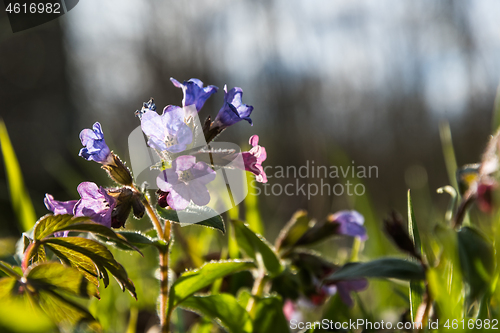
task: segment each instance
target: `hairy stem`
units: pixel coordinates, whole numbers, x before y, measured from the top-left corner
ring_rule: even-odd
[[[168,333],[170,324],[170,311],[167,311],[169,292],[169,279],[168,275],[169,267],[169,248],[171,237],[171,222],[167,220],[163,229],[158,218],[147,197],[148,196],[144,196],[143,203],[146,209],[147,213],[155,228],[160,239],[167,243],[167,247],[159,249],[160,281],[160,296],[159,313],[161,329],[161,333]]]

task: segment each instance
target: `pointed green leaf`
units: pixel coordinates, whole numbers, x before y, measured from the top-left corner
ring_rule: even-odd
[[[267,272],[272,276],[279,275],[283,270],[283,266],[274,249],[265,238],[251,231],[246,224],[241,221],[235,220],[234,219],[233,224],[235,228],[235,234],[238,245],[247,255],[258,262],[257,252],[261,255],[262,262]]]
[[[349,263],[345,265],[340,269],[329,276],[325,281],[349,280],[363,278],[392,278],[404,280],[422,280],[426,277],[423,268],[419,264],[405,260],[394,258],[385,258],[363,263]]]
[[[413,242],[417,254],[422,255],[422,247],[417,223],[415,217],[412,202],[410,189],[407,194],[408,218],[408,230],[410,238]],[[410,313],[412,321],[416,321],[415,320],[418,309],[420,305],[423,301],[423,297],[425,289],[423,282],[419,281],[410,281],[409,295],[410,307]]]
[[[63,291],[76,296],[87,297],[93,296],[99,299],[99,294],[97,288],[92,284],[77,270],[73,268],[65,266],[55,262],[40,263],[29,270],[26,276],[30,285],[34,286],[37,289],[45,289]]]
[[[276,241],[276,248],[280,249],[292,246],[301,238],[309,228],[311,219],[310,221],[306,211],[300,210],[293,215],[291,219],[287,224],[282,230],[279,235]]]
[[[36,215],[28,192],[24,184],[21,170],[7,131],[5,124],[1,118],[0,121],[0,145],[2,152],[11,199],[13,208],[23,231],[31,229],[36,219]]]
[[[201,225],[216,229],[225,234],[225,229],[224,222],[221,216],[212,209],[208,207],[204,206],[202,207],[190,205],[190,206],[181,212],[187,216],[192,216],[192,220],[199,220],[201,221],[193,224]],[[176,211],[172,209],[165,209],[157,206],[157,211],[161,218],[182,224]]]
[[[232,260],[230,261],[216,261],[207,263],[198,269],[186,272],[175,281],[170,290],[169,305],[170,311],[188,297],[208,286],[218,279],[237,272],[251,269],[256,267],[252,261],[236,260]]]
[[[127,238],[122,236],[121,232],[116,232],[112,229],[105,226],[104,225],[88,221],[90,222],[76,223],[72,224],[56,230],[56,232],[68,231],[83,232],[88,232],[102,237],[129,250],[134,250],[142,254],[137,248],[137,247],[130,243]]]
[[[18,267],[14,267],[7,263],[3,261],[0,261],[0,271],[4,272],[7,275],[11,277],[13,277],[17,279],[20,279],[22,275],[22,270]]]
[[[57,215],[47,214],[37,221],[34,228],[34,240],[40,240],[47,237],[60,230],[70,225],[78,223],[85,222],[91,220],[87,217],[75,217],[72,215],[67,214]]]
[[[233,295],[223,293],[223,294],[214,295],[192,296],[186,299],[181,303],[181,307],[197,313],[203,316],[208,317],[216,322],[229,332],[234,333],[252,333],[253,330],[250,316],[246,310],[240,305]]]
[[[91,259],[97,267],[103,277],[107,275],[104,269],[108,270],[115,278],[123,290],[127,289],[136,298],[135,288],[132,282],[128,277],[126,272],[122,265],[117,262],[116,261],[111,253],[105,246],[93,240],[77,237],[51,237],[43,240],[43,243],[58,248],[56,249],[64,255],[69,252],[66,250],[68,249],[81,254]]]
[[[96,286],[99,286],[99,282],[100,274],[99,270],[95,263],[88,257],[76,251],[71,250],[66,247],[53,244],[45,244],[45,246],[55,254],[65,265],[78,269],[90,282]],[[105,288],[109,283],[109,279],[107,275],[103,277]],[[103,272],[107,271],[102,267]]]

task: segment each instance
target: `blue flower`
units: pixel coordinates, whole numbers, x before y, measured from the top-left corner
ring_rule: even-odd
[[[253,110],[253,106],[250,106],[242,103],[242,98],[243,90],[238,87],[233,88],[227,93],[227,86],[225,86],[224,89],[225,94],[223,107],[220,110],[212,126],[223,129],[236,123],[242,120],[246,120],[253,126],[251,118],[250,120],[250,115]]]
[[[85,147],[80,150],[79,155],[86,159],[86,160],[93,161],[103,164],[108,164],[112,162],[112,158],[111,153],[109,148],[105,142],[103,133],[99,122],[96,122],[93,126],[92,130],[90,129],[85,129],[80,132],[80,138],[81,142]]]
[[[343,210],[329,216],[328,219],[331,223],[335,223],[338,224],[337,234],[346,235],[355,237],[359,237],[363,241],[368,238],[366,230],[363,226],[364,222],[364,218],[359,212],[355,211]]]
[[[172,153],[177,153],[186,149],[187,145],[192,142],[192,131],[186,124],[184,121],[185,114],[184,109],[172,105],[165,107],[163,114],[161,116],[153,111],[147,111],[141,115],[141,128],[148,138],[148,145],[153,148],[162,151],[166,150]]]
[[[206,101],[210,96],[218,91],[218,87],[211,85],[203,88],[203,82],[198,79],[193,78],[187,81],[184,81],[182,84],[178,81],[173,78],[170,78],[171,82],[178,88],[182,88],[184,95],[182,105],[184,107],[192,105],[195,105],[197,111],[199,112],[203,106]]]

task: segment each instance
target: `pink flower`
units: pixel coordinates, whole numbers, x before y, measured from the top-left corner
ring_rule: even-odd
[[[243,152],[242,155],[244,163],[245,170],[251,172],[255,175],[258,182],[265,183],[267,182],[267,177],[262,166],[262,162],[266,160],[267,156],[266,149],[263,147],[258,145],[259,139],[258,135],[254,135],[250,137],[249,142],[252,147],[249,152]]]

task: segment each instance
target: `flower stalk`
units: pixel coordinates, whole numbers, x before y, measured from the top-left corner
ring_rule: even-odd
[[[143,203],[146,209],[146,211],[156,230],[159,238],[167,244],[165,248],[158,248],[159,253],[160,277],[160,287],[159,312],[161,331],[163,333],[168,333],[170,324],[170,313],[167,313],[169,290],[169,282],[168,278],[169,264],[169,246],[171,238],[171,221],[166,220],[163,228],[158,218],[147,197],[148,196],[144,196]]]

